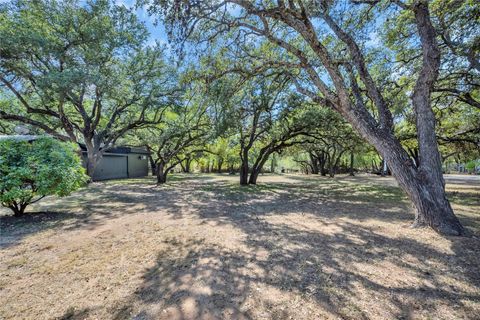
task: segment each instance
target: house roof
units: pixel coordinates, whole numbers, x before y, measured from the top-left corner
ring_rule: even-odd
[[[113,147],[105,149],[105,153],[127,154],[135,153],[136,154],[150,154],[148,151],[143,148],[137,147],[136,147],[116,146],[118,147]],[[86,151],[86,148],[84,144],[79,144],[82,151]]]

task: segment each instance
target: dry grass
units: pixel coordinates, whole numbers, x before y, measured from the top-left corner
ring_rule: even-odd
[[[368,176],[334,178],[295,176],[264,176],[257,187],[237,187],[236,177],[209,175],[177,176],[166,186],[157,187],[152,179],[116,181],[92,184],[89,188],[64,199],[48,199],[32,208],[37,213],[20,220],[1,216],[0,269],[0,319],[311,319],[480,319],[480,180],[449,177],[447,188],[457,214],[468,229],[470,237],[444,238],[427,229],[415,230],[408,228],[412,215],[410,206],[392,179]]]

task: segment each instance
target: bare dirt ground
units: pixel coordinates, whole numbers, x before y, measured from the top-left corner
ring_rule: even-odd
[[[392,179],[369,176],[328,178],[290,175],[261,177],[258,186],[242,187],[237,185],[237,177],[222,175],[177,175],[167,185],[157,187],[152,178],[94,183],[88,188],[62,199],[49,198],[31,208],[36,214],[17,220],[0,211],[0,319],[480,319],[480,179],[447,176],[447,189],[456,212],[468,230],[469,237],[444,238],[427,229],[409,229],[413,216],[411,207]]]

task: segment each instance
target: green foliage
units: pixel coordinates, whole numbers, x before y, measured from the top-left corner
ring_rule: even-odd
[[[465,167],[468,171],[470,173],[474,173],[477,168],[480,168],[480,160],[474,160],[466,163]]]
[[[79,157],[73,144],[66,143],[50,138],[39,138],[30,142],[13,139],[0,140],[0,201],[2,206],[10,208],[18,215],[22,215],[26,206],[48,195],[66,196],[80,187],[86,182],[86,176]]]
[[[133,9],[128,9],[112,0],[86,1],[28,1],[16,0],[0,5],[0,84],[0,119],[26,123],[60,139],[84,143],[88,151],[87,168],[89,175],[93,175],[100,148],[115,145],[117,140],[128,132],[157,122],[164,109],[175,102],[178,83],[175,70],[167,62],[165,48],[158,44],[149,45],[147,28],[138,18]],[[9,101],[17,100],[16,104]]]

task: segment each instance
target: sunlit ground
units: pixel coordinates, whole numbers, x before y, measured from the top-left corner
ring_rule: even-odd
[[[8,211],[0,210],[1,239],[0,246],[0,319],[335,319],[479,319],[480,308],[480,177],[447,176],[447,191],[456,212],[467,229],[468,237],[444,238],[427,229],[409,229],[413,217],[412,208],[392,178],[369,176],[328,178],[324,177],[291,175],[261,176],[258,186],[242,187],[237,185],[237,177],[225,175],[176,175],[166,186],[156,186],[153,178],[95,183],[69,197],[61,199],[49,198],[29,209],[38,213],[18,220],[7,215]]]

